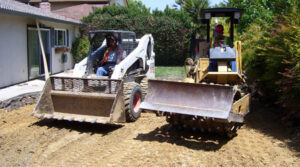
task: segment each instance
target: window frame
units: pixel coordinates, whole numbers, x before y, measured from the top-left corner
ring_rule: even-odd
[[[60,47],[64,46],[68,47],[68,39],[67,41],[68,36],[67,29],[58,28],[54,28],[55,42],[54,46],[56,47]],[[64,32],[63,41],[63,45],[59,45],[58,42],[58,31],[60,31]]]

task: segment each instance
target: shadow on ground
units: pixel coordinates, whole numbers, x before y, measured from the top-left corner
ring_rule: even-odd
[[[219,149],[229,141],[230,139],[226,137],[214,134],[201,133],[196,131],[196,132],[189,129],[181,130],[177,130],[179,129],[172,128],[172,126],[167,124],[148,133],[144,134],[139,134],[135,139],[135,140],[148,141],[152,141],[165,142],[178,145],[187,147],[188,148],[196,150],[215,151]]]
[[[81,133],[91,133],[91,135],[96,134],[101,134],[104,136],[108,134],[113,131],[123,127],[123,125],[104,124],[93,124],[85,122],[66,121],[60,120],[62,121],[54,120],[43,119],[43,120],[37,122],[29,126],[46,126],[49,128],[66,129],[70,131],[77,131]]]
[[[249,129],[250,128],[258,130],[264,134],[275,138],[287,144],[287,145],[292,151],[296,151],[299,158],[300,154],[300,136],[296,136],[296,138],[294,133],[296,127],[286,127],[286,126],[282,124],[281,119],[282,114],[279,108],[266,107],[261,103],[254,99],[251,103],[251,112],[247,115],[246,120],[245,127],[246,125]]]

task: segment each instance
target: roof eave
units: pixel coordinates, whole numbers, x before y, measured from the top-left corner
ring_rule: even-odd
[[[86,25],[82,23],[78,23],[70,21],[58,19],[48,17],[34,14],[21,12],[17,11],[14,11],[6,9],[0,8],[0,13],[8,14],[12,14],[14,15],[26,17],[34,19],[39,19],[48,21],[52,21],[62,23],[74,25],[78,26],[82,26]]]
[[[54,3],[69,2],[80,2],[84,3],[91,2],[97,2],[101,3],[110,2],[110,0],[49,0],[50,3]],[[29,3],[38,3],[42,2],[42,0],[30,0]]]

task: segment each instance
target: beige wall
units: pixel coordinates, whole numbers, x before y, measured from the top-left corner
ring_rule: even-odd
[[[33,19],[17,16],[5,14],[0,14],[0,52],[0,88],[3,87],[18,83],[23,82],[28,80],[28,65],[27,58],[28,60],[27,41],[27,25],[35,25],[35,20]],[[52,49],[51,58],[52,69],[52,73],[62,72],[65,70],[73,68],[73,59],[70,53],[66,53],[68,57],[66,63],[61,62],[61,54],[56,54],[53,47]],[[69,48],[71,48],[72,42],[78,34],[78,26],[74,26],[72,25],[52,22],[46,21],[41,21],[41,23],[48,27],[64,29],[69,29]]]

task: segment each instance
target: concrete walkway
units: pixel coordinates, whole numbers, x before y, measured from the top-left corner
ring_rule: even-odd
[[[37,79],[35,80],[34,80],[15,85],[1,89],[0,90],[0,102],[3,101],[16,97],[20,95],[26,94],[28,93],[41,92],[44,86],[45,82],[46,81],[42,80]],[[57,76],[72,77],[72,71],[61,72],[63,73],[54,74],[53,76]]]
[[[0,102],[3,101],[10,99],[14,97],[16,97],[23,94],[37,92],[41,92],[44,86],[45,82],[46,81],[40,80],[33,80],[31,81],[15,85],[1,89],[0,90]]]

